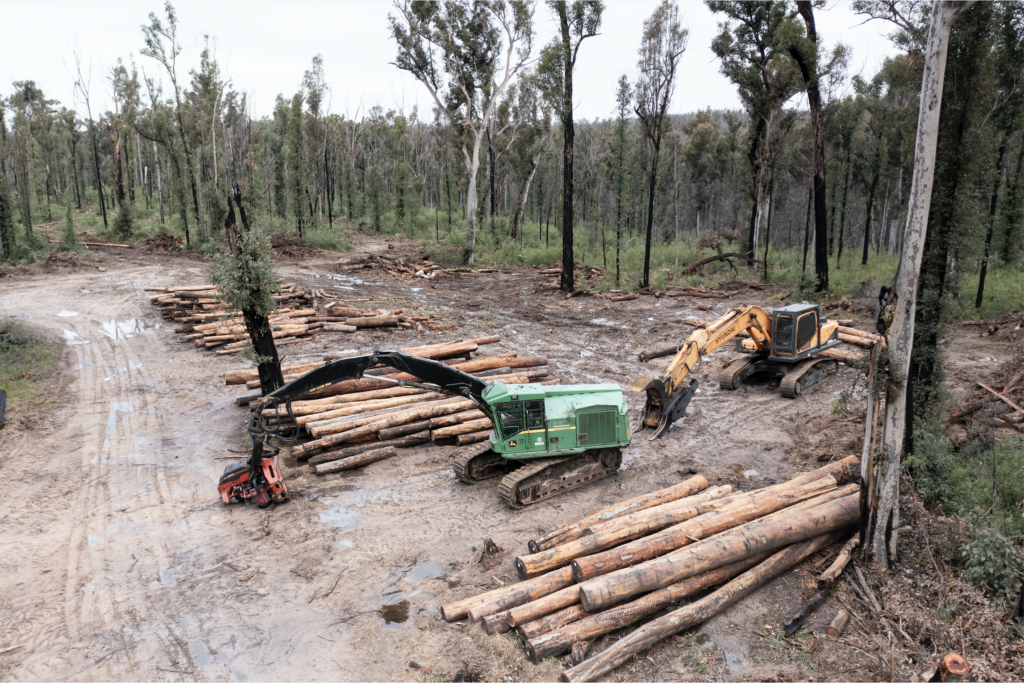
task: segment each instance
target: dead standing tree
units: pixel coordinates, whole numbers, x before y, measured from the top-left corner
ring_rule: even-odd
[[[674,91],[678,64],[688,42],[688,30],[681,27],[678,6],[669,0],[663,0],[650,18],[645,21],[638,65],[640,76],[635,89],[636,97],[635,110],[652,150],[649,175],[647,222],[644,267],[641,287],[650,286],[649,277],[657,170],[665,123],[665,116]]]
[[[251,229],[241,202],[241,192],[236,183],[228,197],[228,212],[225,222],[229,253],[218,257],[211,271],[211,281],[223,291],[225,303],[241,311],[252,344],[263,396],[283,386],[284,380],[268,317],[276,308],[273,291],[277,283],[272,271],[270,242],[261,231]],[[235,205],[237,203],[241,226],[236,222]]]
[[[868,500],[871,511],[868,548],[881,569],[888,569],[896,555],[899,517],[898,487],[907,417],[908,374],[913,348],[916,303],[931,201],[944,79],[951,27],[956,19],[977,0],[961,2],[940,1],[933,5],[925,54],[914,160],[914,169],[902,255],[888,304],[881,314],[886,324],[886,337],[889,354],[889,383],[886,399],[881,468],[867,474],[878,478],[871,488],[873,500]]]

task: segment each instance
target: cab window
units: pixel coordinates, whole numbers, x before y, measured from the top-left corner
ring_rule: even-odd
[[[523,430],[524,418],[522,401],[511,401],[509,402],[500,403],[495,406],[499,425],[503,439],[506,439]]]
[[[527,429],[543,429],[545,413],[543,400],[532,400],[525,402]]]

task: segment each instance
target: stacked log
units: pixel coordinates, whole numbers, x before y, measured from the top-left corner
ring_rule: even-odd
[[[307,462],[316,474],[327,474],[366,465],[396,455],[398,449],[421,445],[467,445],[488,439],[493,429],[493,422],[469,398],[449,396],[423,388],[395,385],[394,380],[422,380],[390,367],[368,369],[361,378],[341,381],[284,405],[261,409],[261,416],[270,426],[296,428],[299,437],[291,449],[291,455],[301,462]],[[404,353],[438,361],[489,381],[500,381],[507,384],[530,383],[554,384],[559,380],[548,378],[547,357],[524,357],[513,351],[487,356],[472,356],[480,347],[501,341],[497,335],[452,342],[403,348]],[[284,379],[289,382],[331,361],[363,353],[353,350],[328,354],[320,361],[281,366]],[[255,368],[225,373],[225,384],[260,388]]]
[[[306,290],[293,283],[284,283],[274,298],[279,308],[269,320],[277,346],[292,344],[322,332],[354,333],[360,330],[376,330],[380,328],[402,328],[418,332],[444,330],[443,324],[424,315],[413,314],[402,309],[363,310],[337,301],[331,301],[323,289]],[[198,348],[213,350],[219,355],[235,354],[252,347],[240,311],[226,307],[222,293],[213,285],[148,288],[151,303],[159,308],[165,319],[176,323],[174,330],[180,335],[182,342],[192,342]]]
[[[859,457],[850,457],[773,486],[735,493],[729,486],[711,487],[698,475],[675,486],[619,503],[566,522],[530,544],[531,554],[516,557],[516,566],[523,581],[444,605],[440,613],[449,622],[465,617],[491,634],[515,630],[524,641],[527,654],[533,663],[585,647],[593,639],[634,625],[699,592],[719,587],[703,598],[649,622],[622,637],[609,648],[565,672],[564,680],[594,680],[605,676],[629,658],[674,633],[699,624],[813,554],[848,535],[859,517]]]

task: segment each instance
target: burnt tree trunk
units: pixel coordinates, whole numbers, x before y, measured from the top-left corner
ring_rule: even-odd
[[[281,366],[268,317],[251,310],[243,309],[242,313],[246,330],[250,337],[255,354],[262,360],[257,367],[262,394],[265,395],[283,386],[284,382]],[[241,193],[236,184],[228,198],[229,211],[224,223],[230,247],[236,258],[240,256],[238,237],[241,232],[236,222],[234,203],[238,203],[239,214],[242,222],[242,231],[246,232],[250,229],[244,209],[240,203]]]
[[[876,171],[870,186],[867,205],[865,229],[862,257],[862,265],[867,265],[868,261],[869,245],[871,231],[872,217],[872,209],[880,173]]]
[[[990,251],[996,219],[1000,184],[1001,184],[1003,163],[1007,149],[1008,135],[1003,133],[995,166],[995,177],[990,198],[989,215],[989,223],[985,241],[984,254],[980,267],[979,280],[975,303],[975,308],[980,308],[982,304]]]

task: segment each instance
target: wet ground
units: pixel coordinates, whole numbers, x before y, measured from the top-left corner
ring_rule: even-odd
[[[240,388],[224,386],[223,373],[244,365],[240,358],[201,353],[178,340],[148,303],[144,287],[204,283],[204,264],[170,256],[126,255],[104,259],[105,273],[89,268],[52,275],[27,275],[3,281],[2,311],[61,339],[72,379],[64,407],[40,418],[37,430],[0,433],[0,652],[0,678],[136,680],[452,680],[458,671],[475,671],[489,679],[554,680],[562,663],[529,664],[511,634],[487,638],[479,628],[441,622],[436,605],[514,579],[513,559],[534,538],[562,520],[617,500],[673,484],[695,472],[741,488],[766,485],[860,449],[859,391],[854,393],[849,417],[833,414],[834,401],[842,407],[859,373],[846,367],[793,402],[780,397],[776,380],[763,381],[734,392],[721,391],[709,376],[736,355],[725,346],[695,372],[702,385],[686,416],[656,443],[635,437],[618,476],[520,511],[501,504],[492,484],[462,485],[450,471],[451,448],[418,448],[364,469],[320,478],[299,467],[286,470],[293,501],[263,512],[251,506],[222,506],[215,485],[225,465],[246,452],[245,412],[233,405]],[[661,373],[670,359],[637,363],[639,350],[690,334],[683,317],[710,319],[735,303],[757,303],[749,296],[717,304],[714,313],[698,312],[696,299],[622,301],[533,294],[537,279],[530,271],[435,282],[375,281],[370,270],[353,277],[334,258],[278,263],[281,278],[328,290],[358,306],[417,307],[452,325],[452,331],[416,336],[413,332],[328,334],[283,349],[286,363],[316,358],[328,351],[501,334],[502,342],[481,348],[484,355],[510,350],[549,357],[551,375],[567,383],[618,382]],[[764,649],[771,622],[798,602],[803,574],[789,573],[686,636],[669,641],[614,673],[616,678],[800,678],[811,674],[798,657]],[[479,560],[487,538],[505,550],[498,565],[485,570]],[[638,416],[642,395],[627,392],[631,415]],[[387,246],[367,242],[342,261]],[[986,357],[1007,356],[995,342]]]

